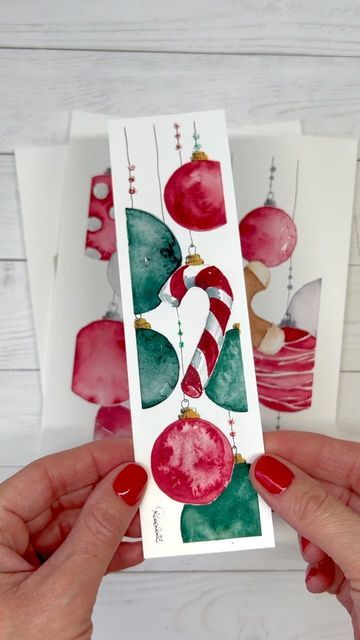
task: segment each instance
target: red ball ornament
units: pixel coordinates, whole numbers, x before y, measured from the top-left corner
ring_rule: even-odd
[[[129,409],[123,405],[101,406],[96,417],[94,436],[94,440],[99,440],[126,437],[131,437],[132,432],[131,417],[131,413]]]
[[[102,405],[112,405],[121,403],[129,398],[124,332],[123,322],[117,320],[105,318],[91,323],[80,330],[77,336],[73,372],[72,391],[89,402]]]
[[[265,205],[249,212],[240,222],[239,226],[242,251],[243,257],[249,261],[260,261],[268,267],[274,267],[286,261],[292,254],[296,245],[297,237],[296,227],[291,217],[283,210],[274,206],[269,206]]]
[[[170,177],[165,187],[164,194],[165,204],[170,215],[178,224],[190,230],[197,231],[206,231],[218,228],[226,224],[226,215],[220,164],[218,161],[208,160],[206,155],[199,151],[194,157],[204,157],[204,159],[194,159],[178,168]]]
[[[154,479],[161,490],[172,499],[186,504],[208,504],[217,498],[224,490],[231,480],[233,465],[233,452],[227,439],[221,431],[211,423],[198,417],[182,417],[166,428],[155,441],[151,456],[151,466]]]

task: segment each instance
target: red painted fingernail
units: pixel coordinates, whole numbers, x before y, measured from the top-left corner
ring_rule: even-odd
[[[136,464],[129,464],[119,472],[113,483],[113,488],[116,494],[120,497],[130,506],[134,506],[139,500],[142,494],[148,478],[147,474],[144,468]]]
[[[301,536],[300,541],[302,552],[304,552],[307,547],[310,543],[310,541],[304,537],[302,537]]]
[[[267,491],[273,494],[280,494],[289,487],[294,478],[293,472],[281,462],[269,455],[264,455],[255,462],[255,477]]]
[[[306,574],[305,580],[306,584],[314,577],[320,575],[325,579],[327,585],[329,586],[333,583],[335,575],[335,565],[333,561],[330,557],[326,557],[325,559],[315,564],[308,567]]]

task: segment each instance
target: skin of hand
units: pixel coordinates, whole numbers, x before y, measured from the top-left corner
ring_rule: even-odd
[[[124,535],[137,539],[141,536],[138,509],[147,481],[146,470],[133,462],[132,440],[123,438],[96,442],[37,460],[0,485],[0,640],[12,640],[23,638],[30,640],[49,638],[53,640],[85,640],[92,637],[92,612],[100,582],[106,572],[119,570],[140,563],[143,558],[141,541],[121,542]]]
[[[308,565],[305,577],[307,589],[313,593],[327,592],[335,595],[351,616],[355,640],[360,640],[360,444],[309,433],[290,431],[278,431],[265,434],[265,454],[252,463],[250,476],[255,488],[269,505],[298,532],[301,554]]]

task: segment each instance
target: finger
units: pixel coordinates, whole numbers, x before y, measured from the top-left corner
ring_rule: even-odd
[[[1,517],[1,512],[14,514],[27,522],[36,518],[63,496],[94,484],[98,482],[112,469],[123,462],[133,460],[132,440],[125,438],[119,440],[107,440],[94,442],[60,453],[44,457],[32,463],[0,485],[0,524],[6,526]],[[36,487],[36,491],[29,491],[29,487]]]
[[[325,552],[319,547],[302,536],[299,536],[299,545],[302,556],[304,560],[310,564],[314,564],[319,562],[323,560],[326,556]]]
[[[274,456],[263,455],[254,462],[251,468],[250,476],[255,488],[272,508],[299,533],[319,547],[339,565],[349,579],[360,575],[360,517],[326,491],[323,486],[294,465]]]
[[[109,473],[96,487],[85,504],[75,524],[64,543],[38,571],[39,579],[48,578],[55,581],[58,576],[62,583],[67,583],[70,590],[76,592],[83,591],[95,598],[100,582],[114,555],[123,537],[134,517],[146,486],[147,476],[145,469],[137,464],[131,463],[122,465]]]
[[[121,542],[113,556],[106,571],[106,573],[116,572],[134,566],[143,562],[143,550],[141,542]]]
[[[264,434],[266,452],[270,454],[276,454],[293,463],[312,476],[332,483],[336,477],[336,484],[351,488],[355,492],[360,493],[360,443],[342,440],[318,434],[293,431],[277,431]]]
[[[340,568],[336,566],[333,560],[330,557],[326,556],[319,562],[308,565],[305,576],[305,583],[308,590],[312,593],[322,593],[326,591],[335,594],[344,580],[344,575]]]

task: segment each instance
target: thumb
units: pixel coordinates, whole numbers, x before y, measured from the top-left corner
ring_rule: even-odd
[[[64,543],[40,569],[50,573],[52,578],[56,575],[62,578],[61,583],[72,584],[76,590],[83,590],[83,584],[88,595],[96,595],[100,583],[113,556],[135,515],[144,492],[148,477],[144,468],[137,464],[131,463],[125,463],[114,469],[104,477],[94,489],[85,503],[75,524]]]
[[[250,477],[255,488],[271,507],[300,534],[317,545],[340,566],[346,577],[350,580],[360,580],[360,517],[353,511],[326,491],[325,487],[294,465],[276,456],[263,455],[254,462],[251,467]]]

